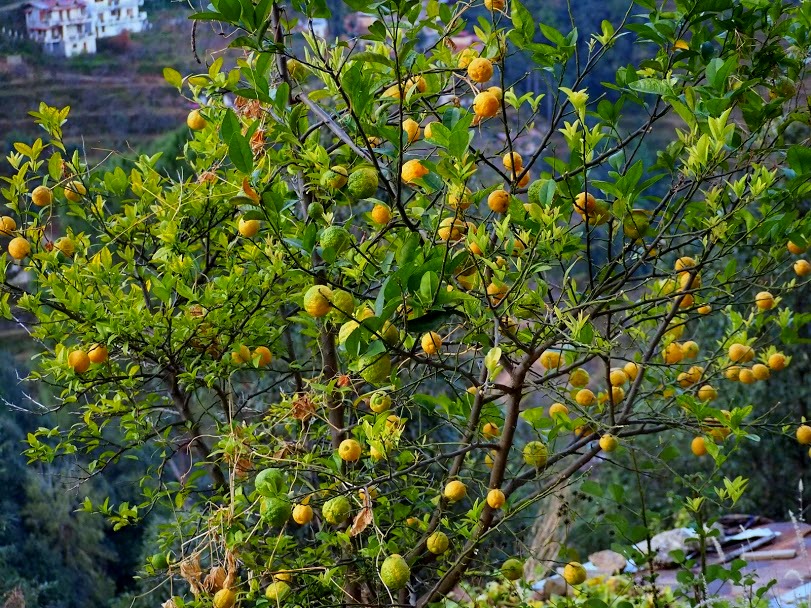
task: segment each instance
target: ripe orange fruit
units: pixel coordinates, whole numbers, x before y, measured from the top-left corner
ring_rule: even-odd
[[[0,235],[7,236],[11,236],[17,227],[16,222],[13,217],[7,216],[2,216],[0,219]]]
[[[50,205],[53,201],[53,194],[49,187],[41,185],[35,188],[32,193],[32,200],[35,205],[39,207],[44,207]]]
[[[491,422],[487,422],[482,428],[482,433],[485,437],[494,438],[499,437],[500,433],[499,427],[495,424]]]
[[[588,407],[592,405],[595,400],[595,396],[593,392],[589,389],[584,388],[578,391],[575,396],[575,400],[577,404],[583,407]]]
[[[259,232],[260,226],[260,221],[255,219],[247,220],[240,218],[238,225],[238,230],[241,236],[248,238],[252,238]]]
[[[793,266],[795,272],[799,277],[803,277],[808,276],[811,272],[811,264],[807,260],[801,259],[802,260],[797,260]]]
[[[531,173],[528,171],[526,171],[518,182],[517,184],[519,188],[523,188],[527,187],[531,179]]]
[[[569,409],[565,405],[561,403],[555,403],[550,406],[548,413],[550,417],[555,417],[553,416],[561,415],[565,416],[569,414]]]
[[[499,102],[503,99],[503,91],[500,87],[496,86],[492,86],[487,89],[487,93],[488,92],[494,95]]]
[[[752,366],[752,373],[756,379],[762,381],[767,380],[770,376],[770,370],[766,365],[758,363]]]
[[[614,436],[610,434],[604,434],[599,441],[600,448],[605,452],[611,452],[615,451],[619,444],[618,439]]]
[[[707,384],[700,387],[697,393],[698,398],[703,401],[708,402],[713,400],[717,398],[718,394],[716,389],[710,385]]]
[[[493,212],[502,214],[507,212],[510,198],[509,193],[502,189],[498,189],[493,191],[488,197],[487,202],[489,207]]]
[[[491,489],[488,493],[486,499],[487,503],[491,508],[495,509],[499,509],[506,503],[506,498],[502,490],[498,489]]]
[[[564,567],[563,576],[564,580],[570,585],[578,585],[583,583],[587,578],[587,573],[584,567],[578,562],[570,562]]]
[[[88,351],[88,357],[91,362],[97,364],[105,362],[107,360],[109,355],[107,345],[97,343],[92,345]]]
[[[419,124],[411,118],[408,118],[402,122],[402,129],[407,133],[407,139],[408,143],[413,143],[419,139],[421,130]]]
[[[488,118],[496,116],[500,109],[500,104],[498,99],[490,91],[483,91],[476,95],[473,104],[473,110],[476,115],[482,118]]]
[[[628,377],[630,381],[634,381],[637,377],[639,372],[639,367],[636,363],[632,361],[628,361],[623,367],[623,371],[625,372]]]
[[[423,131],[425,138],[430,138],[432,137],[432,133],[433,125],[436,124],[436,121],[432,121],[425,125]]]
[[[452,217],[448,217],[441,221],[437,233],[441,240],[448,241],[457,241],[462,238],[467,230],[467,225],[464,221],[456,219]]]
[[[446,484],[443,493],[446,498],[452,502],[456,502],[463,499],[466,495],[466,487],[463,482],[456,480],[452,480]]]
[[[628,382],[628,377],[624,370],[620,368],[611,368],[609,376],[609,381],[612,386],[621,386]]]
[[[494,306],[498,306],[507,294],[509,290],[508,286],[499,282],[491,282],[486,289],[487,294],[491,299]]]
[[[389,207],[383,204],[376,204],[373,208],[371,212],[371,216],[372,220],[375,224],[382,225],[386,225],[390,222],[392,215]]]
[[[755,298],[755,303],[758,309],[763,310],[769,310],[774,307],[775,303],[774,296],[770,292],[766,291],[762,291],[757,294]]]
[[[547,369],[559,368],[561,361],[561,352],[554,350],[546,350],[540,355],[539,360],[540,364]]]
[[[674,270],[678,272],[687,270],[696,266],[696,260],[691,257],[685,256],[677,259],[674,265]]]
[[[407,161],[403,164],[401,172],[401,178],[404,183],[412,183],[428,174],[429,170],[417,159],[414,159]]]
[[[188,128],[194,131],[198,131],[205,128],[207,124],[206,120],[198,109],[190,111],[187,117],[186,121]]]
[[[797,255],[804,253],[809,248],[798,245],[791,241],[787,242],[787,248],[790,253]]]
[[[472,60],[468,66],[467,73],[471,80],[477,83],[484,83],[491,79],[493,75],[493,65],[488,59],[479,57]]]
[[[726,369],[725,373],[725,377],[729,380],[735,381],[739,380],[739,375],[741,370],[741,366],[731,366]]]
[[[270,364],[272,360],[272,354],[268,347],[264,346],[260,346],[255,348],[253,355],[259,357],[259,366],[264,367]]]
[[[746,362],[751,361],[754,357],[754,352],[751,347],[738,343],[734,343],[729,347],[728,354],[731,361],[736,362]]]
[[[675,41],[674,45],[674,49],[677,50],[689,50],[689,45],[686,41],[682,39],[679,39]]]
[[[300,525],[307,525],[313,518],[313,510],[311,506],[302,504],[297,504],[292,511],[292,517],[295,522]]]
[[[691,450],[693,454],[699,457],[706,455],[707,453],[706,445],[704,437],[695,437],[691,443]]]
[[[15,237],[8,243],[8,251],[10,256],[16,260],[22,260],[31,253],[31,246],[27,239],[23,237]]]
[[[666,364],[675,364],[680,362],[684,357],[683,351],[680,344],[676,342],[670,342],[665,349],[663,357]]]
[[[684,291],[694,290],[701,287],[701,274],[696,272],[694,276],[691,276],[691,272],[681,272],[679,275],[679,282],[681,290]]]
[[[322,285],[316,285],[309,288],[304,297],[303,305],[305,310],[313,317],[322,317],[329,313],[331,309],[330,299],[332,296],[332,291],[329,287]]]
[[[575,198],[574,207],[577,212],[582,215],[591,215],[595,212],[597,204],[595,197],[591,193],[581,192]]]
[[[245,345],[239,345],[237,350],[231,352],[231,359],[234,364],[243,364],[249,362],[251,359],[251,353],[249,348]]]
[[[514,173],[523,169],[523,159],[518,152],[513,151],[504,154],[502,161],[504,166],[508,171],[515,169]]]
[[[738,379],[741,383],[746,384],[752,384],[756,382],[756,378],[752,370],[747,368],[743,368],[739,370]]]
[[[807,445],[811,444],[811,426],[803,424],[798,427],[796,431],[796,437],[799,443],[803,445]]]
[[[358,441],[354,439],[345,439],[339,444],[338,451],[339,457],[346,462],[355,462],[361,457],[361,447]]]
[[[82,374],[88,370],[90,365],[90,360],[87,353],[84,350],[78,349],[70,352],[68,356],[68,364],[76,374]]]
[[[782,353],[777,352],[769,356],[767,364],[772,370],[777,371],[784,370],[787,364],[787,360],[786,356]]]
[[[694,358],[698,355],[699,349],[699,345],[694,341],[687,341],[681,344],[683,354],[685,359],[690,359]]]
[[[82,182],[78,181],[72,181],[64,186],[64,191],[66,199],[75,203],[79,202],[83,196],[87,194],[86,188]]]
[[[484,0],[484,4],[486,9],[490,11],[499,11],[504,10],[505,6],[505,0]]]
[[[436,332],[432,331],[424,334],[421,339],[421,345],[422,349],[429,357],[437,354],[441,348],[443,341],[441,336]]]

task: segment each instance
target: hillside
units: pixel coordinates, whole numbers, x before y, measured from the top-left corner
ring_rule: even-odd
[[[1,146],[4,152],[10,151],[13,140],[30,140],[38,136],[37,128],[27,115],[43,101],[54,106],[72,106],[66,133],[67,143],[84,148],[90,159],[100,161],[112,150],[120,151],[149,149],[152,143],[184,124],[184,117],[192,106],[164,81],[161,70],[170,65],[185,73],[206,69],[196,62],[191,46],[192,29],[187,6],[148,8],[150,29],[144,33],[99,41],[99,53],[70,59],[46,56],[32,43],[6,37],[0,40],[0,73],[4,78],[0,101],[5,110],[0,117]],[[214,30],[200,27],[197,33],[197,48],[204,63],[204,50],[216,51],[228,45]],[[1,25],[8,22],[15,11],[3,11]],[[20,63],[9,62],[8,56],[17,56]]]

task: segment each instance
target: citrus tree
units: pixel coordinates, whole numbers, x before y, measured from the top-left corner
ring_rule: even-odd
[[[525,550],[504,540],[539,516],[537,504],[592,468],[671,458],[689,449],[714,472],[740,443],[767,429],[811,443],[811,427],[781,418],[779,403],[754,406],[725,398],[725,382],[771,382],[790,361],[779,349],[810,319],[780,305],[782,294],[804,285],[811,268],[804,258],[811,221],[800,212],[811,188],[808,108],[802,88],[808,64],[811,3],[679,0],[664,7],[642,0],[603,23],[600,32],[560,31],[535,20],[519,1],[486,0],[485,6],[404,0],[345,0],[342,12],[366,12],[369,33],[347,40],[318,39],[309,19],[331,16],[325,1],[217,0],[195,20],[217,22],[239,53],[230,70],[221,56],[203,73],[184,76],[167,67],[164,77],[201,108],[190,112],[184,157],[192,175],[161,175],[157,157],[140,156],[107,171],[66,150],[60,137],[69,111],[43,105],[32,115],[47,133],[43,140],[15,146],[5,187],[2,312],[26,325],[41,348],[31,380],[50,385],[61,425],[29,434],[26,454],[32,461],[82,456],[83,476],[96,476],[126,457],[142,463],[141,504],[84,503],[83,509],[103,513],[116,528],[136,524],[156,508],[166,519],[146,572],[172,584],[170,605],[417,605],[435,605],[469,575],[521,578]],[[620,37],[634,39],[634,59],[599,90],[586,90],[582,82],[607,60]],[[453,40],[464,29],[475,31],[476,44],[459,50]],[[563,574],[574,585],[586,577],[581,565],[569,562]],[[654,452],[634,447],[645,434],[659,437]],[[734,499],[744,483],[722,485],[719,496]],[[676,430],[695,437],[690,446],[675,443]],[[544,85],[541,91],[525,91],[529,74]]]

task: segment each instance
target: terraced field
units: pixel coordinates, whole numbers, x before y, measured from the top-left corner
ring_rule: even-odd
[[[205,65],[198,64],[191,49],[191,24],[187,21],[188,8],[180,7],[149,12],[151,29],[128,40],[103,41],[98,54],[66,60],[42,55],[25,44],[17,52],[23,56],[23,66],[9,70],[0,91],[0,150],[8,151],[15,140],[31,140],[40,134],[28,115],[42,101],[55,106],[71,106],[70,117],[65,129],[66,141],[71,146],[81,147],[92,161],[102,160],[111,150],[123,152],[148,148],[150,143],[183,125],[185,116],[192,105],[163,80],[162,71],[165,66],[172,66],[184,73],[206,70]],[[206,62],[206,52],[227,46],[226,40],[211,29],[199,28],[197,35],[197,50],[202,62]]]

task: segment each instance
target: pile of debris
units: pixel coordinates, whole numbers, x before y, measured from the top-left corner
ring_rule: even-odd
[[[798,522],[773,522],[761,517],[745,515],[729,515],[723,517],[710,529],[706,530],[705,554],[707,565],[724,564],[740,557],[747,562],[745,571],[756,575],[762,585],[773,579],[776,583],[770,592],[773,605],[784,606],[807,600],[811,597],[811,526]],[[689,559],[698,557],[699,539],[695,529],[679,528],[663,532],[636,546],[641,554],[651,556],[644,564],[636,564],[622,555],[610,550],[600,551],[589,556],[589,561],[583,564],[590,577],[608,577],[619,574],[633,575],[640,583],[651,579],[651,566],[655,571],[656,585],[661,588],[674,588],[678,586],[676,578],[678,565],[672,553],[679,550]],[[569,595],[573,591],[562,578],[562,567],[557,574],[533,583],[538,599]],[[708,590],[713,596],[732,597],[742,589],[719,582],[711,585]]]

